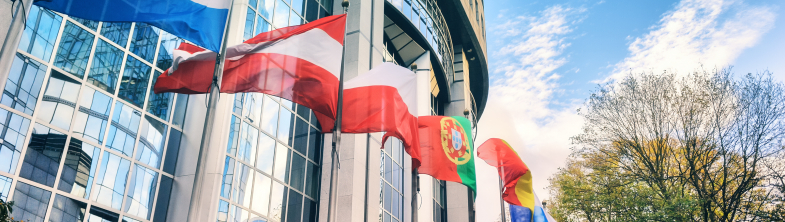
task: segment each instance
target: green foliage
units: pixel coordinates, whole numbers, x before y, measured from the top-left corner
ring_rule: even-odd
[[[11,216],[13,212],[13,207],[14,203],[13,201],[5,202],[4,200],[0,199],[0,222],[15,222]]]

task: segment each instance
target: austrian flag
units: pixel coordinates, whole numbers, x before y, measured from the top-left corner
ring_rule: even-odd
[[[225,65],[220,90],[224,93],[257,92],[277,96],[305,106],[320,114],[334,117],[337,103],[337,95],[346,19],[346,15],[338,15],[323,18],[303,25],[282,28],[260,34],[240,44],[227,48]],[[172,92],[186,94],[200,94],[209,92],[215,65],[216,53],[183,42],[173,53],[174,63],[172,67],[159,76],[154,87],[155,93]]]

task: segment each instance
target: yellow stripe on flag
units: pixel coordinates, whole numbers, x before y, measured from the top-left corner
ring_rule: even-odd
[[[532,186],[532,176],[530,171],[524,174],[524,175],[520,177],[516,184],[515,189],[515,193],[522,206],[529,208],[534,213],[535,199]]]

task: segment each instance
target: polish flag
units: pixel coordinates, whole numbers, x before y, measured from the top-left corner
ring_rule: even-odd
[[[303,25],[282,28],[260,34],[240,44],[227,48],[225,65],[220,90],[223,93],[257,92],[277,96],[310,108],[315,112],[331,117],[335,116],[336,105],[346,19],[346,15],[338,15],[323,18]],[[172,67],[159,76],[154,87],[154,93],[172,92],[186,94],[200,94],[209,92],[215,65],[216,53],[198,47],[188,43],[183,43],[173,52],[174,62]]]
[[[403,141],[406,152],[411,155],[415,169],[420,165],[419,149],[418,130],[416,96],[416,74],[408,69],[391,63],[384,63],[375,67],[371,70],[344,83],[343,106],[341,126],[341,133],[359,133],[386,132],[383,139],[383,143],[391,135]],[[316,115],[325,133],[332,131],[334,119],[328,116],[316,114]]]

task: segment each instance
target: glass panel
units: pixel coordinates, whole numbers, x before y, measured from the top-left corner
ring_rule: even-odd
[[[221,188],[221,196],[228,199],[230,196],[232,187],[232,183],[234,179],[234,168],[235,162],[232,158],[228,157],[226,157],[224,170],[223,175],[223,182]]]
[[[228,222],[229,206],[228,202],[221,200],[220,199],[219,204],[217,219],[218,222]]]
[[[185,127],[184,126],[184,120],[189,96],[185,94],[176,94],[177,96],[177,101],[174,109],[172,121],[172,124],[181,128]]]
[[[173,58],[172,54],[175,48],[176,49],[184,40],[176,36],[168,33],[164,31],[161,31],[161,41],[158,53],[158,57],[156,63],[156,67],[162,70],[166,70],[170,68],[173,62]]]
[[[80,83],[58,72],[53,70],[41,103],[41,105],[37,119],[43,122],[48,123],[66,130],[70,128],[71,121],[75,106],[78,94],[72,92],[78,92],[81,87]]]
[[[258,157],[256,163],[256,168],[268,174],[272,174],[273,166],[273,162],[275,151],[276,145],[276,141],[265,134],[261,132],[260,136]]]
[[[388,183],[384,183],[384,209],[388,211],[390,211],[392,202],[391,200],[392,194],[392,190]]]
[[[310,128],[310,129],[308,158],[318,163],[320,160],[320,155],[323,147],[322,146],[322,142],[323,136],[321,133],[321,131],[316,128]]]
[[[257,35],[261,33],[268,32],[270,29],[270,24],[260,16],[257,16],[257,19],[256,28],[254,32],[256,36]]]
[[[114,222],[118,221],[119,217],[117,214],[104,209],[102,209],[93,205],[90,210],[90,214],[88,218],[87,222]]]
[[[137,164],[135,164],[135,169],[133,175],[130,179],[130,185],[125,203],[124,211],[132,215],[143,218],[149,219],[152,212],[153,203],[156,187],[157,185],[158,173],[152,170]]]
[[[246,165],[238,162],[236,169],[235,185],[233,188],[232,200],[236,202],[241,204],[246,207],[250,206],[250,200],[251,190],[250,190],[253,180],[253,175],[254,173],[252,169]]]
[[[386,181],[391,182],[392,180],[392,163],[391,158],[387,157],[386,157],[384,161],[385,161],[384,178]]]
[[[307,162],[307,169],[305,189],[305,194],[315,199],[317,196],[319,189],[320,178],[320,174],[321,168],[310,162]]]
[[[119,23],[105,22],[102,24],[101,35],[103,36],[124,48],[126,47],[132,23]]]
[[[252,8],[256,8],[257,4],[257,0],[249,0],[249,6]]]
[[[152,62],[153,60],[157,42],[158,40],[158,29],[152,26],[145,23],[136,23],[134,30],[134,34],[130,44],[130,48],[131,52],[137,55],[143,59]]]
[[[290,192],[289,195],[287,206],[287,222],[301,222],[302,206],[303,198],[302,194],[301,194],[297,192]]]
[[[180,131],[170,128],[170,134],[169,139],[166,150],[166,155],[164,161],[163,167],[163,171],[172,175],[174,175],[178,158],[181,138],[182,134]]]
[[[274,220],[280,221],[285,211],[286,200],[288,188],[281,184],[277,182],[273,183],[271,200],[269,217]]]
[[[278,144],[276,148],[275,156],[274,177],[282,181],[286,181],[287,177],[286,172],[287,172],[289,156],[290,152],[288,148],[281,144]]]
[[[98,176],[96,177],[95,188],[91,195],[91,200],[95,201],[102,204],[110,207],[116,210],[120,210],[126,185],[126,181],[130,168],[130,161],[107,151],[104,151],[101,165]]]
[[[44,221],[51,195],[51,192],[19,181],[16,186],[13,198],[14,203],[12,216],[15,220],[24,221]]]
[[[17,53],[12,64],[0,103],[25,113],[25,114],[32,115],[35,108],[46,72],[47,67],[38,62],[30,59],[20,53]]]
[[[121,68],[124,52],[108,43],[103,40],[99,40],[95,50],[92,66],[87,82],[91,83],[99,88],[111,93],[114,93]]]
[[[302,221],[310,222],[315,221],[317,221],[318,210],[318,206],[315,201],[313,201],[305,197],[304,201],[303,212]]]
[[[146,115],[143,121],[140,134],[141,134],[136,155],[136,159],[143,163],[144,163],[155,168],[159,168],[164,148],[164,140],[166,136],[167,126],[160,122]]]
[[[2,199],[4,201],[8,201],[8,193],[9,195],[11,185],[13,181],[11,178],[0,176],[0,199]]]
[[[288,26],[289,14],[289,7],[281,0],[277,0],[273,22],[274,25],[276,29]]]
[[[442,221],[441,217],[442,215],[441,211],[441,207],[438,207],[438,203],[435,202],[437,201],[433,201],[433,207],[434,205],[433,212],[433,218],[435,222],[440,222]]]
[[[149,97],[147,106],[146,110],[152,114],[166,121],[169,117],[169,112],[173,102],[175,94],[173,93],[162,93],[158,94],[154,93],[152,87],[151,87],[149,91],[150,96]],[[153,79],[153,86],[154,86],[158,76],[162,73],[156,70],[155,75]]]
[[[304,119],[306,123],[308,122],[311,110],[308,108],[304,106],[300,105],[296,105],[296,111],[297,115],[298,115]]]
[[[72,138],[69,144],[63,168],[58,185],[58,189],[76,196],[84,198],[88,198],[91,190],[94,176],[95,176],[101,150],[98,148],[74,138]]]
[[[124,216],[122,220],[122,222],[141,222],[141,221],[131,218],[130,218],[126,216]]]
[[[229,221],[236,222],[243,222],[246,221],[242,219],[242,215],[244,212],[245,211],[238,206],[232,206],[230,207],[234,208],[230,214],[230,218],[233,218]]]
[[[46,61],[50,60],[51,55],[62,21],[62,17],[46,9],[34,5],[30,7],[28,18],[25,23],[25,29],[20,40],[18,47],[19,50],[27,52],[34,56]]]
[[[261,122],[261,115],[263,107],[263,102],[264,94],[256,93],[247,93],[244,101],[246,109],[243,113],[243,115],[248,121],[249,119],[255,126]]]
[[[297,190],[302,191],[303,189],[306,164],[305,158],[299,154],[293,153],[292,156],[290,174],[290,186]]]
[[[318,1],[312,0],[305,0],[306,8],[305,15],[305,19],[310,22],[315,20],[318,19],[318,12],[320,8]]]
[[[110,106],[113,100],[107,95],[96,91],[89,87],[84,87],[81,97],[79,109],[75,118],[73,131],[76,135],[80,135],[86,140],[92,141],[101,144],[103,141],[106,128],[109,117]]]
[[[256,176],[254,179],[253,187],[254,185],[253,193],[251,209],[254,211],[263,215],[267,215],[268,211],[270,195],[271,184],[272,180],[268,177],[256,171]]]
[[[98,22],[96,21],[84,19],[79,18],[75,17],[72,17],[70,18],[80,23],[90,29],[94,31],[95,31],[98,26]]]
[[[307,155],[307,151],[308,135],[311,127],[307,122],[300,118],[294,118],[296,123],[294,128],[294,135],[292,136],[290,144],[294,149],[302,154]]]
[[[287,109],[281,108],[280,111],[278,131],[277,136],[280,141],[284,141],[291,145],[290,139],[293,134],[294,127],[294,114]]]
[[[272,14],[273,14],[275,0],[260,0],[259,4],[257,8],[259,13],[260,14],[266,18],[270,19]]]
[[[25,153],[24,161],[19,176],[50,187],[53,187],[65,145],[67,136],[40,124],[35,124],[28,147]]]
[[[254,163],[256,155],[256,147],[259,131],[245,122],[243,122],[240,134],[239,145],[239,149],[237,154],[237,158],[244,161],[248,163]]]
[[[278,120],[280,105],[276,102],[269,96],[265,96],[264,103],[264,107],[262,112],[262,116],[261,129],[275,137],[276,131],[277,133]]]
[[[252,215],[251,214],[251,218],[249,218],[249,222],[267,222],[267,220],[258,215],[254,215],[256,214]]]
[[[125,155],[130,157],[133,153],[133,149],[141,116],[140,112],[118,101],[115,104],[114,112],[112,121],[107,140],[107,147],[121,152]]]
[[[144,101],[147,90],[151,67],[134,58],[129,56],[126,65],[121,81],[118,97],[119,97],[139,107],[141,107]]]
[[[302,15],[303,15],[304,7],[304,0],[292,0],[291,5],[292,10],[294,10],[297,14]]]
[[[250,8],[248,8],[246,13],[246,17],[244,30],[243,34],[244,40],[246,40],[252,38],[254,33],[253,32],[254,18],[256,17],[256,13]]]
[[[58,194],[55,197],[50,216],[49,221],[52,222],[73,222],[82,221],[85,217],[86,210],[87,204],[72,199]]]
[[[392,193],[391,191],[391,202],[392,200],[391,209],[391,214],[396,217],[398,217],[401,215],[397,215],[398,210],[400,206],[399,199],[398,197],[400,196],[398,193],[393,191]]]
[[[166,222],[167,213],[171,195],[171,190],[173,183],[173,179],[166,176],[162,176],[159,191],[157,195],[155,209],[155,214],[152,221],[157,222]]]
[[[66,26],[61,37],[60,43],[56,58],[54,62],[54,66],[58,67],[71,74],[80,78],[84,77],[86,67],[90,53],[94,38],[94,35],[83,29],[75,25],[69,21]]]
[[[229,142],[227,146],[227,153],[230,155],[234,156],[236,153],[237,148],[239,144],[240,131],[240,127],[242,123],[242,121],[238,118],[236,116],[232,116],[232,118],[230,124],[229,138]]]
[[[8,111],[4,109],[0,108],[0,136],[2,136],[2,144],[0,144],[0,161],[0,171],[1,171],[11,174],[16,174],[16,169],[26,136],[28,130],[30,125],[30,120]]]
[[[289,25],[292,26],[299,25],[303,24],[303,19],[296,14],[295,14],[293,10],[290,17]]]

